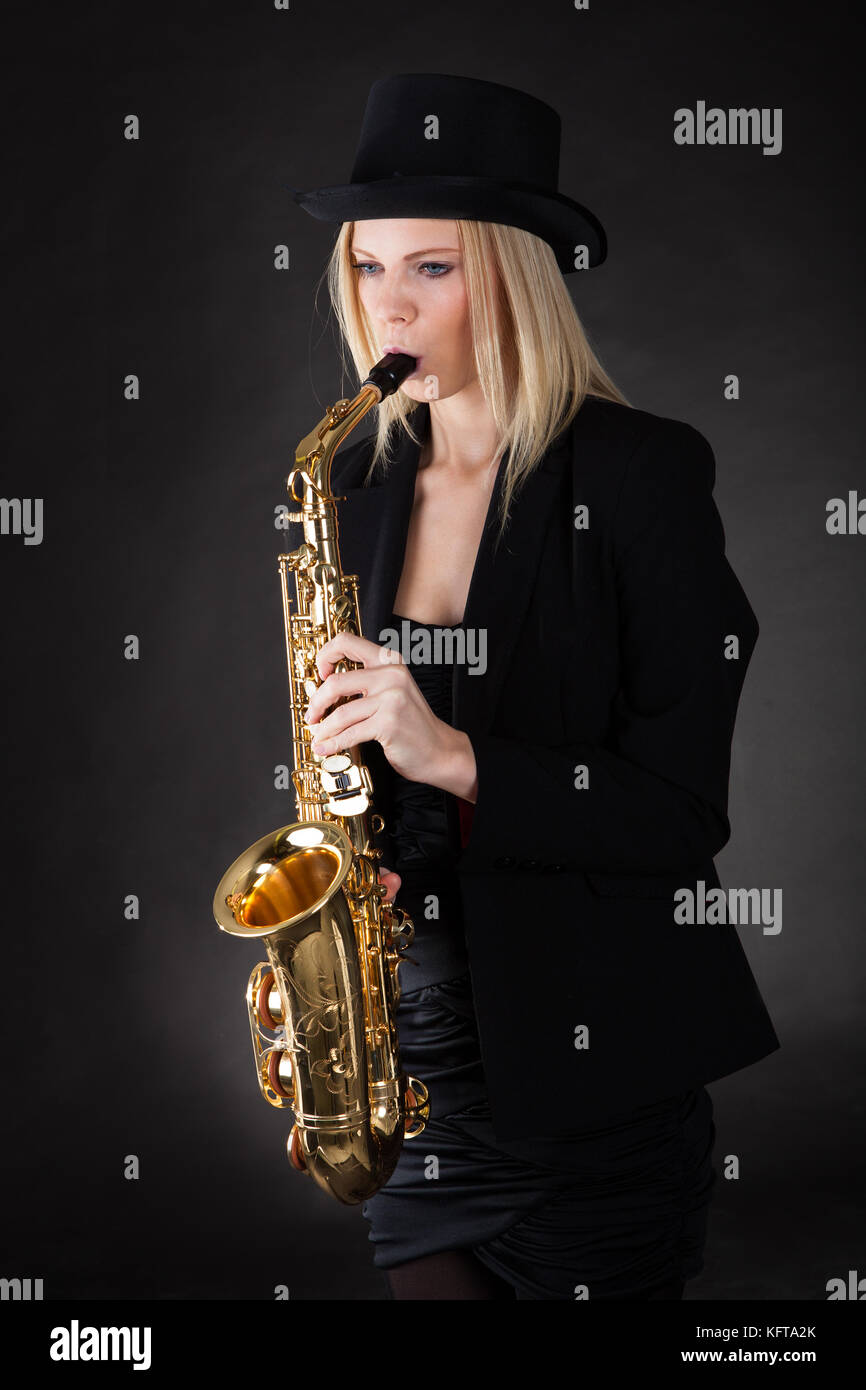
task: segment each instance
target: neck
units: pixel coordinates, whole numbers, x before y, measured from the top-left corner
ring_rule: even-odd
[[[477,379],[448,399],[430,401],[430,428],[419,459],[419,469],[433,465],[446,471],[453,470],[464,474],[483,473],[500,458],[497,451],[498,433],[492,414]]]

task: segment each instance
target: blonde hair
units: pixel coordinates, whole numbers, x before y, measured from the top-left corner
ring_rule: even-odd
[[[516,492],[558,435],[568,427],[588,394],[629,406],[629,403],[604,370],[588,341],[551,247],[536,235],[510,225],[457,219],[456,226],[462,253],[476,368],[481,388],[499,433],[496,457],[509,450],[502,486],[498,539],[502,538]],[[360,299],[357,274],[352,268],[351,246],[354,222],[343,223],[325,272],[344,348],[348,348],[360,381],[380,357],[372,326]],[[375,447],[365,483],[369,482],[380,460],[387,469],[392,460],[390,448],[398,424],[420,445],[410,419],[419,404],[397,390],[378,405]]]

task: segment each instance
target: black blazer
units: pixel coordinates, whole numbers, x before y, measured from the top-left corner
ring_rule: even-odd
[[[712,859],[730,839],[727,805],[731,741],[740,691],[758,632],[758,622],[725,556],[723,527],[713,497],[715,458],[704,436],[686,424],[590,396],[516,496],[504,542],[493,552],[504,463],[498,470],[462,622],[487,630],[487,673],[455,666],[453,723],[472,741],[479,771],[472,834],[457,864],[483,1059],[497,1140],[519,1154],[523,1140],[575,1131],[746,1067],[780,1046],[733,925],[675,924],[673,894],[678,888],[720,885]],[[362,486],[373,452],[370,438],[348,444],[334,459],[331,490],[338,495],[339,543],[343,572],[358,574],[363,635],[378,643],[390,620],[403,565],[420,448],[402,432],[393,467],[369,487]],[[362,744],[385,829],[377,841],[390,868],[395,862],[388,834],[390,767],[378,742]],[[426,403],[413,416],[422,439],[430,423]],[[725,658],[725,643],[733,635],[739,642],[739,659]],[[588,1048],[574,1046],[579,1027],[588,1028]],[[588,788],[574,786],[579,767],[588,769]]]

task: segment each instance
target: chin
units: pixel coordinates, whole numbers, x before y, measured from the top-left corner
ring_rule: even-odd
[[[435,377],[435,373],[424,373],[416,379],[412,378],[403,384],[401,388],[405,395],[417,402],[422,403],[443,399],[448,393],[442,389],[441,383],[437,380],[432,383],[427,382],[427,377]],[[429,393],[433,390],[434,394]]]
[[[422,384],[416,385],[414,382],[408,386],[404,385],[401,389],[404,395],[413,401],[423,403],[429,399],[425,394],[424,389]]]

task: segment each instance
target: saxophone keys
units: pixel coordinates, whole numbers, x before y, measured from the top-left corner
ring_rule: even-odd
[[[410,1139],[418,1136],[426,1128],[426,1124],[430,1117],[430,1108],[428,1092],[426,1086],[416,1078],[407,1075],[407,1082],[405,1094],[404,1138]]]
[[[413,944],[415,937],[414,923],[408,913],[403,909],[391,903],[390,908],[392,918],[390,929],[390,941],[400,951],[404,950]]]
[[[267,1063],[267,1075],[269,1084],[276,1094],[282,1098],[291,1102],[294,1098],[294,1083],[292,1071],[290,1054],[278,1048],[270,1052]]]
[[[333,602],[333,614],[335,625],[341,632],[350,631],[354,632],[354,607],[352,601],[345,593],[341,593]]]
[[[275,1033],[284,1022],[282,1005],[273,972],[269,970],[262,976],[257,989],[255,999],[255,1007],[258,1017],[258,1021],[267,1029]]]
[[[287,1140],[287,1151],[288,1157],[294,1168],[300,1172],[307,1173],[307,1169],[300,1132],[297,1123],[292,1128]]]

